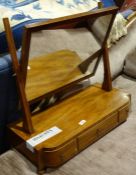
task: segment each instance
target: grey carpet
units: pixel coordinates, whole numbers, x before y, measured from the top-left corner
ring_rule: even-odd
[[[48,171],[46,174],[49,175],[105,175],[136,175],[136,116],[135,118],[136,110],[136,84],[135,80],[130,80],[123,76],[119,76],[113,83],[114,86],[123,89],[123,90],[132,94],[132,105],[130,114],[128,120],[98,141],[69,161],[62,166],[57,169]],[[28,161],[24,157],[14,150],[11,150],[0,156],[0,175],[36,175],[36,168]]]

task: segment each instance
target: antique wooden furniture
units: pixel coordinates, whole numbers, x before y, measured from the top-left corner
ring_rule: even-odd
[[[111,81],[108,54],[106,43],[111,27],[118,9],[117,7],[112,7],[114,8],[101,9],[94,11],[48,21],[26,26],[25,28],[22,52],[21,64],[18,63],[13,39],[9,24],[8,19],[3,19],[10,51],[13,61],[13,65],[16,75],[18,90],[20,97],[20,102],[23,113],[23,120],[19,122],[13,123],[9,126],[10,141],[18,150],[37,166],[39,174],[42,174],[44,169],[51,167],[56,167],[64,163],[89,145],[123,122],[127,119],[130,101],[128,95],[116,89],[112,89],[112,85]],[[67,28],[88,27],[88,20],[93,19],[93,21],[98,18],[105,15],[109,15],[110,13],[112,16],[100,49],[84,61],[82,63],[77,53],[66,50],[59,51],[49,55],[42,56],[30,62],[31,66],[35,68],[30,71],[27,76],[27,70],[31,33],[41,30]],[[60,101],[44,111],[36,111],[35,113],[31,113],[30,106],[28,106],[57,93],[74,86],[78,82],[92,76],[95,72],[101,56],[103,56],[104,68],[104,81],[102,85],[96,84],[87,88]],[[41,90],[28,88],[37,80],[33,71],[38,67],[43,70],[44,76],[39,75],[39,80],[42,76],[41,84],[45,85]],[[88,65],[95,59],[97,60],[92,73],[87,73]],[[49,75],[51,74],[53,63],[57,67],[53,76]],[[31,83],[25,89],[26,79],[28,78]],[[34,90],[42,92],[42,95]]]

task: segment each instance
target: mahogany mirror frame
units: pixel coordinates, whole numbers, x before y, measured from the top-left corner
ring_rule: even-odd
[[[101,54],[105,55],[107,57],[106,45],[109,34],[118,9],[117,7],[111,7],[109,8],[98,9],[93,11],[78,14],[74,15],[66,16],[68,17],[63,17],[46,21],[47,22],[41,22],[33,24],[26,25],[24,29],[24,33],[23,37],[22,48],[20,67],[24,78],[24,82],[26,82],[27,73],[27,69],[29,57],[30,44],[31,40],[31,36],[33,32],[36,32],[42,30],[59,29],[63,29],[76,28],[82,26],[87,20],[91,18],[94,19],[98,18],[98,17],[110,14],[112,15],[112,18],[110,22],[109,27],[105,36],[105,38],[103,42],[102,47],[101,53],[99,52],[94,55],[90,56],[86,61],[79,66],[83,71],[83,73],[86,66],[84,65],[88,64],[88,63],[90,59],[90,63],[94,56],[95,57]],[[109,88],[104,85],[105,90],[110,90],[111,88],[110,86]],[[89,76],[91,77],[94,73]],[[95,68],[94,72],[97,70]],[[107,71],[107,69],[104,70]],[[109,78],[104,78],[107,79]],[[106,84],[108,83],[103,83]]]

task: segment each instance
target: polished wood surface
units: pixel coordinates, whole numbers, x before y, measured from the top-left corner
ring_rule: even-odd
[[[130,100],[129,95],[120,91],[121,90],[114,89],[108,92],[101,89],[100,85],[96,84],[96,85],[88,88],[79,93],[64,100],[49,109],[38,114],[32,118],[33,126],[34,124],[35,133],[31,134],[26,134],[24,130],[21,130],[23,122],[12,124],[9,127],[14,139],[10,139],[12,140],[14,145],[15,140],[21,139],[20,144],[16,148],[30,160],[35,164],[40,172],[49,167],[54,167],[59,166],[77,154],[91,144],[100,138],[111,130],[116,127],[127,119],[130,104]],[[31,152],[26,146],[26,141],[36,135],[44,131],[49,129],[54,126],[56,126],[63,130],[62,132],[43,142],[34,147],[34,152]],[[82,125],[78,124],[83,120],[87,121]]]
[[[22,123],[22,122],[15,124],[11,125],[11,130],[12,130],[18,135],[25,140],[29,139],[29,138],[34,136],[41,132],[46,130],[54,126],[56,126],[63,130],[63,132],[56,136],[44,142],[36,147],[36,149],[40,149],[42,144],[42,148],[49,149],[53,149],[58,147],[59,146],[64,144],[67,140],[71,139],[76,135],[80,133],[87,128],[96,124],[104,118],[111,114],[113,112],[118,110],[123,106],[127,105],[129,102],[129,98],[127,94],[123,93],[116,89],[111,90],[113,91],[107,92],[103,90],[97,85],[88,88],[81,92],[71,97],[52,107],[45,111],[39,113],[36,117],[32,117],[32,120],[34,127],[35,132],[33,134],[29,135],[25,133],[26,132],[21,130],[17,127],[21,127]],[[81,127],[78,123],[82,120],[86,120],[87,122],[82,126]]]
[[[112,85],[111,74],[110,68],[109,57],[107,43],[104,47],[103,52],[103,57],[104,71],[104,79],[102,87],[104,90],[109,91],[112,89]]]
[[[81,62],[81,61],[80,57],[76,54],[76,52],[68,50],[62,50],[46,55],[39,56],[36,58],[32,58],[34,59],[29,60],[29,69],[27,74],[26,89],[26,93],[28,101],[31,101],[36,98],[52,92],[52,93],[56,91],[60,90],[66,86],[70,85],[71,83],[76,81],[77,82],[87,78],[85,77],[91,73],[85,73],[83,74],[78,67],[78,66]]]

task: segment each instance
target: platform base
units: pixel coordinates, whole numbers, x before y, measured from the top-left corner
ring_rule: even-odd
[[[61,165],[76,155],[85,148],[90,145],[110,131],[122,123],[127,120],[130,103],[130,98],[128,94],[124,93],[119,90],[115,89],[109,92],[107,92],[101,89],[100,85],[96,85],[88,88],[77,94],[62,101],[58,104],[41,113],[37,114],[37,116],[32,117],[32,121],[35,129],[35,133],[31,135],[25,133],[22,128],[22,122],[14,123],[9,126],[9,137],[12,145],[25,156],[35,165],[37,166],[38,172],[42,174],[44,169],[56,167]],[[38,135],[44,131],[47,131],[53,127],[56,127],[62,131],[55,134],[44,141],[34,146],[30,145],[28,148],[28,140]]]

